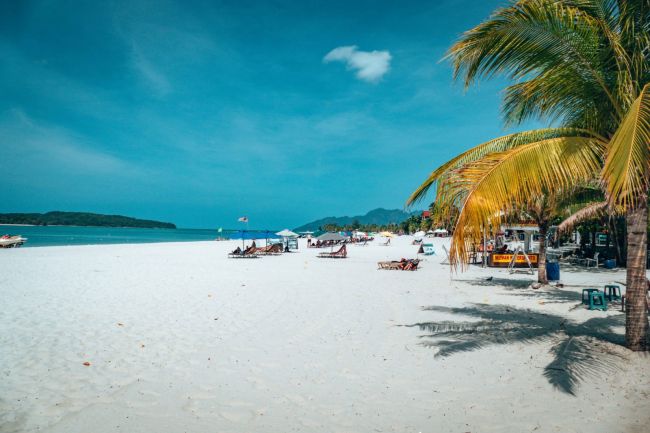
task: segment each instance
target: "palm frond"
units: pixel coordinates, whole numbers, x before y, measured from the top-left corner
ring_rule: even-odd
[[[558,231],[563,232],[568,232],[576,225],[586,220],[602,216],[607,213],[608,207],[608,203],[605,201],[593,203],[575,212],[561,222],[558,226]]]
[[[605,144],[600,140],[581,137],[560,137],[536,142],[520,146],[501,153],[490,154],[479,160],[465,165],[455,172],[459,185],[450,199],[457,200],[463,196],[463,202],[453,235],[450,256],[452,265],[465,264],[468,258],[468,242],[475,242],[481,238],[484,227],[497,227],[501,224],[504,214],[528,203],[530,199],[541,195],[548,191],[569,189],[578,184],[590,180],[598,170]]]
[[[620,118],[622,111],[616,92],[618,67],[604,64],[616,56],[610,44],[605,42],[603,27],[609,27],[606,22],[586,12],[590,9],[582,5],[582,9],[575,6],[570,2],[543,0],[522,0],[508,7],[498,9],[489,19],[470,30],[448,51],[447,56],[453,62],[455,78],[463,77],[466,87],[479,78],[488,78],[496,74],[505,74],[515,81],[542,76],[564,76],[565,80],[548,80],[554,93],[558,95],[557,104],[562,105],[568,100],[578,98],[587,103],[594,95],[602,95],[608,106],[606,111],[616,113]],[[588,94],[580,90],[581,86],[591,90]],[[577,87],[578,93],[573,92]]]
[[[583,337],[569,337],[561,340],[550,349],[555,359],[544,368],[544,375],[552,386],[574,396],[578,384],[588,378],[595,378],[609,375],[618,369],[617,365],[622,359],[621,355],[612,350],[607,350],[607,346],[601,349],[601,344],[594,345],[594,340]]]
[[[431,187],[442,178],[463,165],[477,160],[490,153],[501,152],[511,149],[518,146],[547,139],[561,137],[576,137],[580,136],[589,137],[597,137],[594,133],[584,129],[576,128],[545,128],[541,129],[531,130],[511,134],[493,139],[472,148],[466,151],[435,169],[427,178],[411,195],[406,202],[406,206],[410,206],[424,198]],[[440,196],[442,191],[439,189],[437,196]]]
[[[610,142],[602,175],[606,184],[610,205],[619,205],[625,208],[635,207],[639,199],[647,195],[650,183],[650,84],[646,84],[638,97],[631,106],[623,121]]]

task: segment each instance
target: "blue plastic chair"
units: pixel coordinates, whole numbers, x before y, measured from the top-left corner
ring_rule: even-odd
[[[597,292],[600,290],[593,288],[582,289],[582,303],[586,305],[590,304],[589,303],[590,296],[592,292]]]
[[[597,309],[605,311],[607,310],[607,301],[603,292],[597,291],[593,291],[589,293],[589,310],[595,310]]]
[[[605,285],[604,290],[604,295],[607,300],[611,302],[613,300],[617,300],[621,299],[621,289],[619,285],[616,285],[613,284],[609,285]]]

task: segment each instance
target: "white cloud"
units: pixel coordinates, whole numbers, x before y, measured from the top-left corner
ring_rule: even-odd
[[[322,60],[327,63],[334,61],[345,62],[348,69],[356,70],[356,75],[359,79],[371,82],[376,82],[382,78],[389,70],[391,58],[389,51],[364,51],[358,50],[358,46],[346,46],[338,47],[329,52]]]

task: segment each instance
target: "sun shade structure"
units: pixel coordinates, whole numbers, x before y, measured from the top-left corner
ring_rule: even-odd
[[[386,231],[384,231],[380,233],[380,236],[385,237],[391,238],[395,236],[393,233]]]
[[[338,233],[328,232],[317,237],[317,240],[324,241],[341,241],[346,239],[347,238],[343,236]]]
[[[281,231],[274,234],[281,237],[298,237],[299,235],[295,233],[288,229],[285,229]]]

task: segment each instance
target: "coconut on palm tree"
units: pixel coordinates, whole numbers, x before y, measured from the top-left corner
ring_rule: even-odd
[[[500,216],[550,191],[567,191],[576,185],[600,176],[607,192],[609,205],[626,208],[628,229],[626,343],[632,350],[645,350],[648,343],[648,329],[645,270],[647,245],[647,197],[650,181],[650,0],[520,0],[494,12],[490,18],[467,32],[450,49],[448,55],[454,66],[454,75],[468,86],[480,79],[499,74],[507,75],[513,82],[505,91],[503,113],[506,124],[516,124],[532,118],[543,119],[563,127],[521,132],[487,142],[460,155],[435,170],[408,200],[409,204],[423,197],[432,185],[436,184],[436,201],[459,208],[450,252],[453,263],[463,263],[468,254],[466,241],[478,239],[483,228],[500,223]]]

